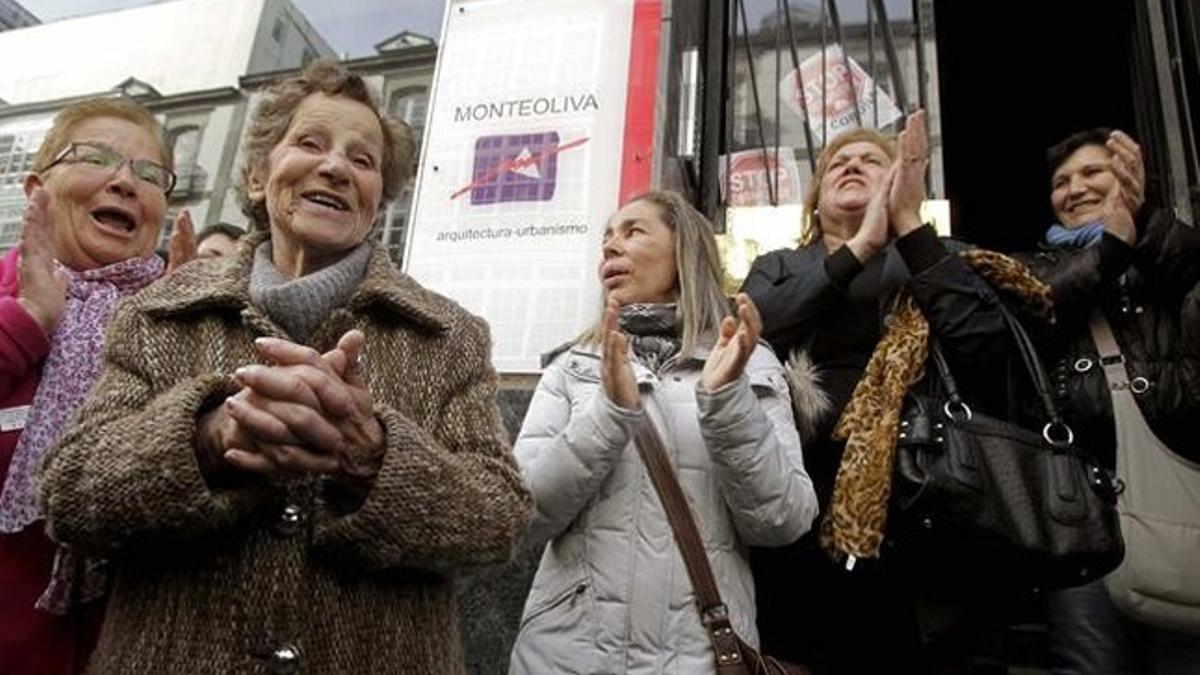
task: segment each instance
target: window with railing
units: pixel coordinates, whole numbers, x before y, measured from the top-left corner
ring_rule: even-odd
[[[782,0],[730,0],[723,18],[723,73],[705,72],[705,82],[721,83],[727,95],[705,111],[724,120],[720,133],[708,137],[710,160],[702,180],[710,184],[714,203],[745,205],[747,199],[757,204],[798,203],[824,144],[843,131],[859,127],[894,130],[905,112],[920,106],[929,108],[931,133],[931,192],[939,194],[941,183],[936,86],[932,35],[922,32],[920,18],[914,20],[914,11],[921,3],[874,0],[822,0],[812,3],[787,3]],[[747,197],[745,181],[738,183],[738,159],[744,165],[776,166],[775,171],[765,171],[756,190]]]
[[[45,133],[45,128],[39,124],[30,128],[28,124],[18,124],[17,127],[26,127],[7,131],[0,127],[0,252],[5,251],[15,245],[19,238],[25,202],[24,183],[26,177],[33,169],[37,149]]]
[[[410,222],[413,193],[411,186],[407,186],[390,206],[385,216],[384,225],[380,233],[380,243],[387,246],[393,259],[398,265],[402,262],[406,240],[408,226]]]
[[[181,200],[190,198],[200,194],[206,189],[207,173],[199,163],[199,159],[203,130],[199,125],[183,125],[173,129],[168,133],[172,146],[177,182],[171,196],[173,200]]]
[[[390,113],[395,117],[404,121],[411,127],[418,142],[420,141],[427,114],[428,98],[428,91],[423,88],[410,88],[397,91],[391,95],[388,107]]]

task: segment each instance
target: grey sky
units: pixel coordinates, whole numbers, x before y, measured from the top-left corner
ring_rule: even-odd
[[[336,50],[358,56],[372,54],[374,44],[406,29],[439,39],[445,0],[292,0],[321,34]],[[117,9],[153,4],[153,0],[17,0],[43,22]]]
[[[344,52],[353,57],[374,54],[373,46],[380,41],[404,30],[424,34],[439,40],[445,0],[292,0],[302,11],[313,25],[338,52]],[[157,0],[17,0],[43,21],[47,21],[117,9],[152,4]],[[752,31],[763,17],[775,12],[778,0],[744,0]],[[864,20],[868,0],[836,0],[843,22],[852,23]],[[905,19],[911,16],[911,0],[884,0],[891,19]],[[820,0],[790,0],[793,7],[807,6],[815,8],[820,6]]]

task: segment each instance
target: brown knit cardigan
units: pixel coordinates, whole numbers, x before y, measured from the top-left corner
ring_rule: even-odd
[[[260,234],[243,243],[234,258],[190,264],[120,306],[110,326],[103,374],[81,413],[79,423],[46,458],[42,494],[53,538],[114,562],[115,581],[90,673],[460,673],[464,670],[451,577],[455,570],[508,561],[533,507],[508,448],[494,401],[496,380],[490,361],[486,323],[398,272],[381,247],[373,252],[364,279],[344,308],[332,312],[309,343],[323,352],[351,327],[365,332],[364,373],[386,435],[386,456],[372,491],[357,508],[345,508],[332,483],[304,477],[264,479],[246,475],[226,484],[208,486],[198,470],[192,445],[198,417],[231,391],[230,372],[258,360],[251,341],[260,335],[284,336],[281,330],[249,302],[248,283],[253,247],[266,236]]]

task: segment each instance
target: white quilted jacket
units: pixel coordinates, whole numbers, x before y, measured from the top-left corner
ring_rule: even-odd
[[[697,389],[706,352],[700,351],[655,375],[635,362],[634,369],[642,396],[641,410],[621,410],[606,397],[600,384],[598,352],[578,346],[559,355],[543,373],[514,450],[524,478],[536,501],[536,515],[529,537],[549,540],[526,603],[510,666],[511,675],[588,673],[701,675],[716,672],[711,646],[697,614],[692,588],[662,507],[632,441],[635,428],[648,414],[659,430],[697,519],[715,576],[736,632],[757,645],[753,582],[747,559],[747,545],[779,546],[793,542],[809,529],[818,509],[815,494],[805,470],[782,367],[769,348],[760,343],[740,379],[709,395]]]

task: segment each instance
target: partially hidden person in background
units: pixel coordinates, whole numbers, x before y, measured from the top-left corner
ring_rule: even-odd
[[[221,257],[233,255],[238,241],[245,234],[244,230],[228,223],[219,222],[208,226],[199,232],[196,238],[196,257],[203,258]]]

